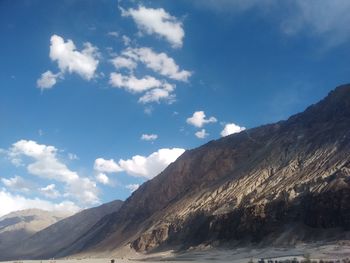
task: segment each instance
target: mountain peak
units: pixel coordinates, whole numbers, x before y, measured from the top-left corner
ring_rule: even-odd
[[[303,112],[297,114],[290,117],[287,122],[289,124],[294,124],[310,126],[317,124],[324,123],[334,123],[338,121],[341,121],[350,117],[350,84],[346,84],[340,86],[328,93],[326,97],[317,103],[310,106]]]

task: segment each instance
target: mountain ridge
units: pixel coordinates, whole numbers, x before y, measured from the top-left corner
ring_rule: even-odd
[[[340,220],[333,222],[331,217],[318,221],[317,216],[324,216],[325,208],[317,199],[323,200],[321,194],[332,186],[336,192],[343,184],[344,194],[334,193],[334,198],[339,195],[336,205],[343,205],[339,216],[349,218],[343,199],[348,200],[349,151],[350,105],[350,85],[344,85],[331,92],[326,98],[284,121],[257,127],[210,142],[195,149],[187,151],[155,178],[145,183],[127,199],[120,211],[99,225],[99,230],[90,232],[81,241],[85,245],[76,250],[72,247],[69,252],[112,250],[128,244],[138,251],[151,251],[160,247],[183,247],[218,241],[261,242],[262,237],[270,236],[269,240],[280,240],[280,243],[287,242],[288,238],[281,240],[278,233],[284,233],[279,224],[292,224],[305,230],[309,227],[316,229],[322,226],[329,227],[333,226],[348,228],[348,224]],[[297,237],[298,233],[290,233],[290,240],[303,240],[304,236]],[[312,209],[319,207],[319,211],[313,216]],[[328,209],[333,209],[332,204],[328,204]]]
[[[72,243],[61,250],[58,255],[63,256],[78,254],[116,253],[119,249],[126,246],[141,252],[150,252],[162,249],[184,249],[194,246],[203,245],[291,244],[321,240],[350,239],[350,84],[340,86],[330,93],[326,98],[283,121],[250,129],[215,140],[194,149],[185,151],[179,158],[156,177],[140,186],[123,204],[118,211],[105,215]]]

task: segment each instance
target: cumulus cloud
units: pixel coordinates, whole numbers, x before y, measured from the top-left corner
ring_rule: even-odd
[[[57,189],[56,190],[56,185],[54,184],[50,184],[45,187],[43,187],[39,189],[40,191],[44,196],[48,198],[55,199],[61,196],[61,195]]]
[[[185,150],[180,148],[174,148],[170,149],[164,148],[157,151],[148,156],[135,155],[131,159],[125,160],[120,159],[119,163],[120,167],[128,174],[133,176],[142,177],[149,179],[153,178],[155,176],[165,169],[168,165],[176,160]]]
[[[139,102],[142,103],[159,102],[163,100],[170,102],[174,102],[175,95],[171,93],[175,90],[174,85],[169,84],[165,81],[161,81],[155,78],[150,76],[146,76],[140,79],[137,78],[133,75],[126,76],[119,73],[111,73],[110,78],[110,84],[114,87],[125,89],[127,91],[133,93],[138,93],[147,92],[142,96],[140,97]]]
[[[9,157],[15,159],[25,156],[33,158],[35,161],[27,166],[27,169],[29,173],[45,178],[57,180],[57,181],[68,182],[78,179],[79,177],[77,173],[69,170],[68,167],[57,159],[57,149],[53,146],[48,146],[40,144],[34,141],[29,140],[20,140],[12,145],[9,151]]]
[[[62,73],[68,72],[71,73],[75,73],[79,75],[83,78],[87,80],[91,80],[95,76],[95,72],[99,63],[98,59],[98,49],[88,42],[84,43],[84,48],[82,51],[78,51],[73,41],[69,39],[66,41],[61,37],[57,35],[53,35],[51,38],[50,54],[50,58],[58,63],[58,66]]]
[[[109,160],[101,158],[97,158],[95,161],[94,166],[94,170],[98,172],[105,173],[117,173],[122,171],[123,169],[112,159]]]
[[[169,57],[166,53],[162,52],[161,53],[157,53],[150,48],[146,47],[140,48],[129,48],[125,50],[122,54],[126,57],[133,60],[142,62],[146,67],[168,78],[180,81],[188,81],[188,78],[193,74],[189,71],[185,70],[181,70],[179,66],[178,66],[173,58]]]
[[[98,173],[96,176],[96,178],[97,182],[98,182],[102,184],[106,185],[110,184],[110,181],[108,176],[104,173]]]
[[[153,141],[157,139],[158,137],[158,135],[154,134],[142,134],[141,139],[142,140],[149,141]]]
[[[49,89],[53,87],[57,82],[57,77],[58,79],[61,75],[60,73],[54,74],[49,70],[45,72],[41,75],[41,76],[37,81],[37,87],[43,90],[44,89]]]
[[[140,6],[136,9],[131,8],[127,10],[122,9],[122,15],[133,19],[140,31],[150,35],[155,34],[166,39],[174,48],[182,47],[183,43],[183,39],[185,35],[182,24],[176,17],[172,16],[162,8],[155,9],[153,8],[147,8],[143,6]]]
[[[95,183],[88,178],[80,177],[77,172],[72,171],[62,162],[58,158],[57,154],[58,150],[53,146],[44,145],[30,140],[20,140],[12,145],[12,146],[8,151],[8,155],[10,159],[18,160],[22,161],[22,157],[30,158],[31,160],[27,166],[28,173],[44,178],[61,182],[65,184],[66,192],[64,196],[73,198],[79,202],[88,205],[99,203],[98,192]]]
[[[146,76],[140,79],[139,79],[132,75],[128,76],[123,75],[119,73],[111,73],[110,78],[110,83],[113,87],[122,88],[130,92],[137,93],[143,92],[153,88],[158,88],[162,86],[162,82],[161,81],[150,76]]]
[[[34,199],[24,197],[20,195],[14,195],[10,193],[7,190],[3,189],[0,192],[0,204],[1,202],[0,211],[0,217],[14,211],[22,210],[26,209],[35,208],[51,211],[62,211],[76,212],[81,209],[71,201],[66,201],[59,203],[54,203],[44,200],[37,198],[32,198]]]
[[[22,177],[15,175],[17,176],[15,176],[11,178],[1,178],[1,182],[8,188],[15,191],[24,192],[28,193],[33,187],[33,186],[30,182],[26,180]]]
[[[144,104],[154,102],[160,103],[161,100],[167,101],[170,105],[171,104],[176,100],[176,98],[175,94],[171,93],[174,91],[174,86],[170,84],[166,83],[165,83],[163,87],[164,88],[156,88],[146,92],[141,98],[140,96],[139,102]]]
[[[63,195],[66,197],[71,197],[75,199],[80,201],[82,203],[88,205],[92,205],[100,203],[100,201],[98,197],[99,192],[96,183],[90,179],[85,177],[81,177],[78,179],[68,183],[66,186],[66,193]]]
[[[205,129],[203,129],[195,133],[195,136],[200,139],[202,139],[206,138],[209,134],[210,133],[207,133]]]
[[[49,55],[51,60],[57,62],[60,72],[54,74],[49,70],[43,73],[37,81],[37,87],[43,90],[52,88],[57,82],[57,78],[63,78],[66,72],[71,73],[75,73],[82,77],[82,78],[86,80],[90,80],[95,77],[95,73],[99,63],[98,57],[99,57],[98,49],[89,42],[84,43],[84,47],[80,52],[76,47],[73,41],[69,39],[66,41],[60,36],[56,35],[52,35],[50,41],[50,53]]]
[[[226,124],[224,128],[221,132],[221,136],[223,137],[236,133],[238,133],[246,129],[245,127],[241,127],[233,123],[230,123]]]
[[[118,69],[127,68],[125,69],[131,70],[135,69],[137,67],[137,63],[133,60],[132,59],[121,56],[114,57],[111,61],[115,68]]]
[[[186,122],[189,124],[194,126],[200,128],[204,125],[209,123],[213,123],[217,122],[217,119],[214,117],[206,118],[204,111],[197,111],[193,113],[192,117],[187,118]]]
[[[126,185],[126,188],[130,190],[130,192],[133,192],[137,190],[140,186],[139,184],[128,184],[130,185]]]

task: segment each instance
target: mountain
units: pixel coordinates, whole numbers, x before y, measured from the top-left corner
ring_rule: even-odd
[[[100,206],[88,209],[82,211],[55,223],[44,229],[25,239],[14,247],[12,246],[8,249],[1,251],[0,249],[0,260],[19,258],[41,259],[55,257],[60,255],[60,251],[71,245],[77,239],[87,231],[102,218],[110,213],[118,211],[123,202],[118,200],[104,204]]]
[[[66,217],[71,215],[70,213],[58,212],[51,212],[38,209],[29,209],[13,212],[2,217],[0,217],[0,249],[6,247],[15,245],[24,240],[28,238],[37,232],[53,224]]]
[[[73,255],[79,253],[114,253],[120,248],[127,246],[139,251],[154,251],[164,249],[183,249],[201,244],[222,245],[276,245],[323,240],[349,239],[350,219],[350,84],[335,88],[326,98],[302,112],[291,117],[287,120],[251,129],[210,142],[198,148],[187,151],[155,178],[145,183],[126,200],[118,211],[108,214],[71,238],[67,236],[75,232],[71,229],[67,231],[65,226],[59,229],[65,233],[59,237],[71,239],[58,249],[56,244],[58,237],[50,239],[47,230],[40,232],[28,240],[20,249],[26,251],[25,258]],[[37,250],[29,249],[36,240],[41,240],[39,244],[50,244],[50,248],[35,246]]]
[[[91,252],[112,251],[123,246],[130,246],[138,251],[152,251],[165,248],[185,248],[201,244],[286,244],[319,240],[348,239],[350,224],[350,85],[343,85],[329,93],[327,97],[318,103],[307,108],[304,112],[294,115],[287,120],[251,129],[210,142],[198,148],[187,151],[155,178],[145,183],[126,200],[118,212],[109,215],[101,220],[70,247],[61,252],[66,255],[82,252]]]

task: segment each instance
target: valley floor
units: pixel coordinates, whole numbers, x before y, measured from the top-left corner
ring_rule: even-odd
[[[337,260],[341,263],[347,258],[346,262],[348,263],[350,258],[350,243],[344,243],[346,244],[312,245],[302,245],[293,247],[265,248],[253,249],[249,248],[229,249],[213,249],[209,248],[195,249],[182,253],[174,253],[171,251],[146,255],[140,254],[124,255],[124,257],[115,256],[115,257],[96,258],[92,257],[72,258],[48,260],[32,260],[8,261],[2,263],[110,263],[113,258],[116,263],[146,262],[150,263],[163,262],[171,263],[172,262],[192,262],[224,262],[247,263],[252,260],[256,262],[261,259],[265,259],[266,263],[269,259],[281,261],[294,259],[303,260],[305,255],[308,255],[312,261],[336,262]]]

